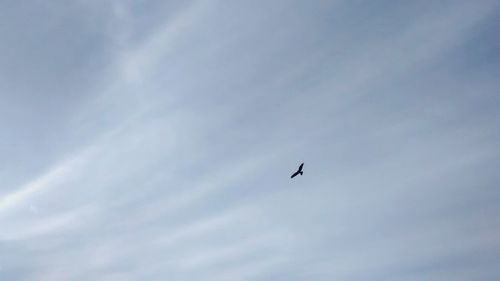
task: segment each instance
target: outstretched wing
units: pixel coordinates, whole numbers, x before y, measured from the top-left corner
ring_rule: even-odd
[[[304,165],[304,163],[302,163],[299,167],[298,171],[302,171],[302,169]]]
[[[301,172],[298,171],[294,173],[291,177],[292,178],[293,178],[299,174]]]

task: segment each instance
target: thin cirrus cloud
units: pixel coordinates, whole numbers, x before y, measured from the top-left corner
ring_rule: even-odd
[[[0,34],[8,44],[0,48],[6,56],[0,63],[2,76],[1,137],[3,163],[0,168],[0,280],[247,280],[493,280],[497,275],[499,241],[497,172],[492,168],[499,165],[498,80],[494,15],[499,8],[495,0],[391,3],[384,1],[256,1],[146,1],[140,5],[131,1],[78,1],[71,3],[1,3],[3,29]],[[304,161],[304,174],[290,181],[289,176]],[[25,16],[48,19],[38,24],[16,20]],[[47,39],[35,45],[37,33]]]

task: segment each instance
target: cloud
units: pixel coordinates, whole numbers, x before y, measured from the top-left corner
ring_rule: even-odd
[[[32,7],[15,6],[3,20],[12,28],[4,39],[12,45],[34,53],[36,44],[21,44],[14,33],[44,30],[49,39],[60,33],[65,39],[84,38],[74,45],[55,40],[44,41],[44,49],[24,60],[20,51],[2,49],[10,60],[0,70],[6,73],[15,60],[28,70],[31,62],[48,71],[39,76],[18,70],[3,87],[3,93],[17,93],[22,87],[25,99],[8,96],[8,103],[19,107],[3,112],[4,165],[0,167],[0,279],[49,280],[260,280],[443,280],[492,279],[498,272],[495,265],[498,240],[497,205],[498,127],[498,107],[493,94],[498,87],[497,68],[488,39],[492,36],[494,12],[499,6],[493,1],[426,3],[412,1],[403,3],[334,1],[328,2],[277,1],[269,2],[160,1],[152,0],[137,4],[130,1],[85,1],[70,7],[56,2]],[[30,23],[20,24],[15,18],[28,12],[53,21],[40,27]],[[304,175],[290,180],[290,174],[304,161]],[[56,54],[75,59],[73,64],[64,63]],[[55,77],[71,77],[58,88]],[[102,70],[87,66],[94,58]],[[34,115],[23,120],[21,112]]]
[[[11,222],[1,223],[3,231],[0,240],[4,242],[31,239],[39,236],[60,234],[66,230],[77,227],[82,221],[85,216],[89,216],[91,212],[96,212],[89,206],[79,208],[62,214],[59,214],[43,218],[38,218],[22,219],[16,222],[10,223]]]
[[[15,191],[4,195],[0,202],[0,214],[8,211],[13,208],[17,207],[31,198],[56,186],[62,184],[70,178],[75,176],[73,171],[79,168],[76,167],[83,164],[82,163],[86,161],[88,151],[82,151],[80,154],[73,158],[66,160],[62,163],[51,169],[43,175],[28,183],[20,187]]]

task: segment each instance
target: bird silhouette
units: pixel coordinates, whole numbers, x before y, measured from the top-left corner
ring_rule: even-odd
[[[302,163],[299,167],[299,169],[293,174],[292,174],[291,178],[293,178],[298,175],[298,174],[303,175],[303,171],[302,170],[304,163]]]

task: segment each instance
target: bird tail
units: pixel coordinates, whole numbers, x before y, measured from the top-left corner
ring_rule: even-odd
[[[300,175],[303,175],[303,171],[302,172],[301,170]]]

